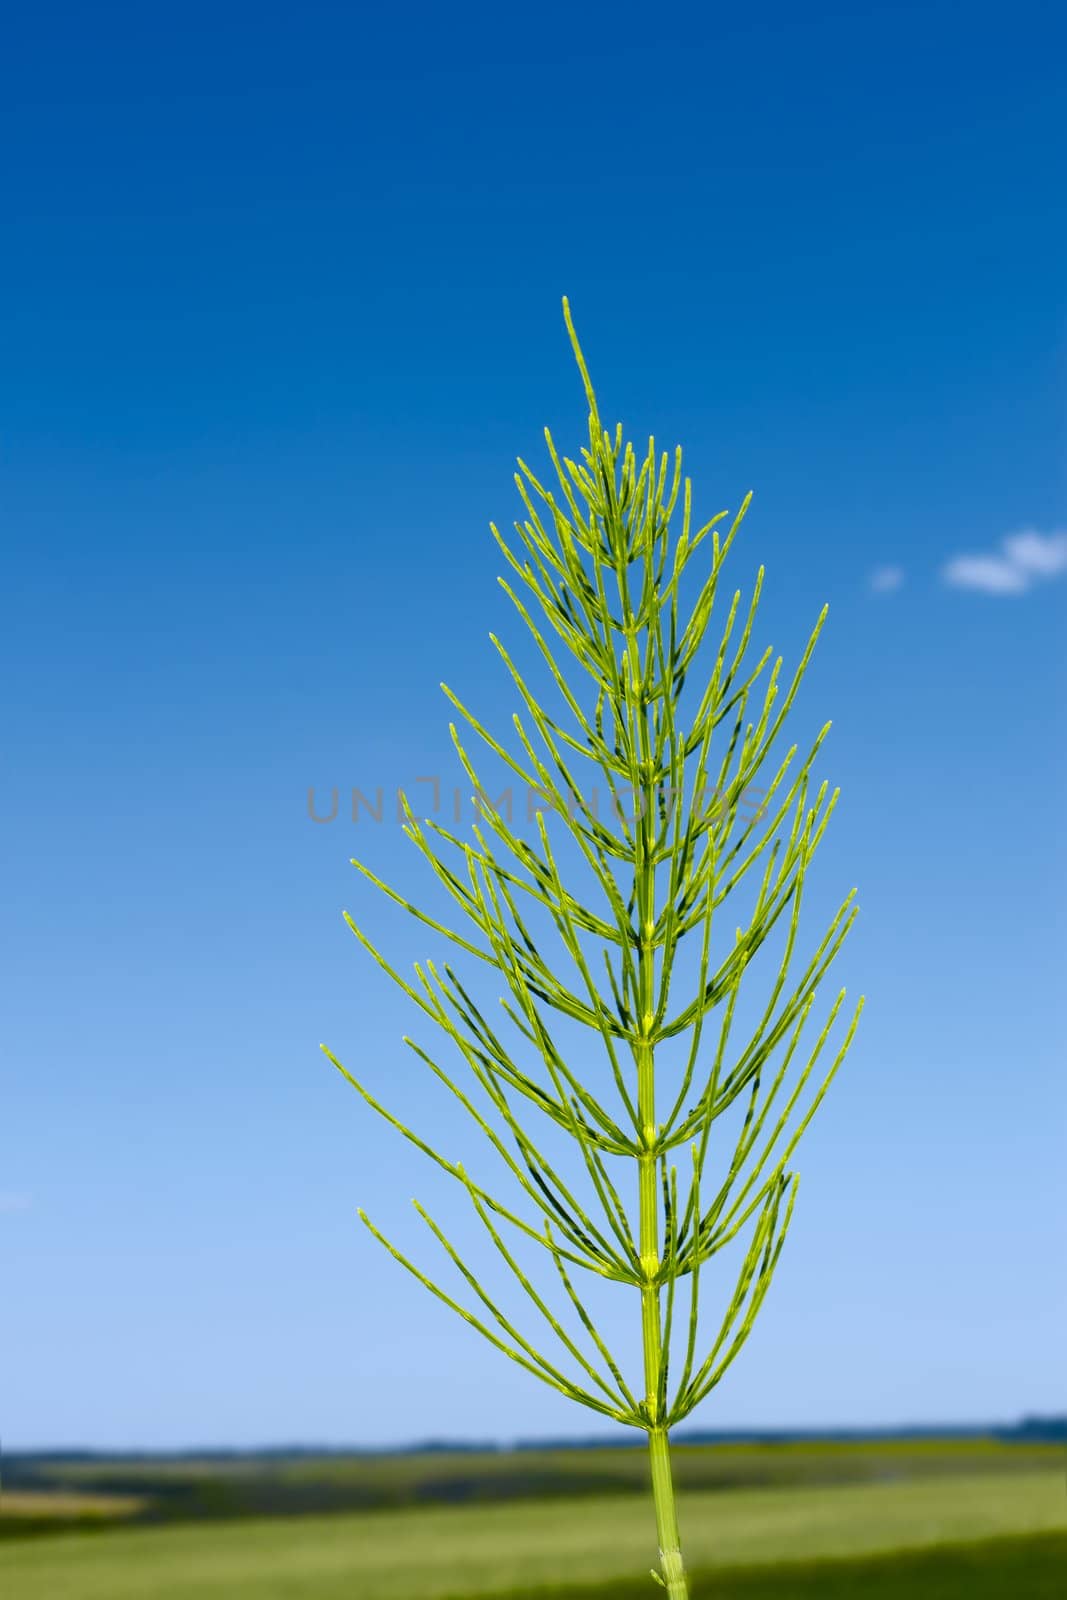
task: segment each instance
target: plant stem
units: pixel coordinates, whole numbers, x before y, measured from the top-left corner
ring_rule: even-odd
[[[644,1363],[646,1389],[645,1406],[649,1421],[649,1446],[652,1484],[662,1576],[670,1600],[689,1600],[681,1552],[669,1452],[668,1430],[661,1414],[661,1375],[662,1357],[659,1284],[646,1283],[641,1292]],[[656,1173],[654,1157],[642,1157],[640,1164],[640,1235],[642,1264],[646,1273],[654,1272],[658,1265]]]
[[[640,788],[642,811],[636,837],[635,886],[640,932],[639,998],[638,1036],[635,1053],[638,1083],[638,1112],[645,1149],[639,1157],[639,1252],[645,1280],[641,1293],[646,1412],[649,1426],[650,1463],[662,1578],[669,1600],[689,1600],[677,1523],[666,1420],[663,1416],[664,1382],[659,1273],[660,1263],[657,1180],[654,1049],[652,1037],[655,1009],[655,883],[653,797],[650,781],[652,765],[645,706],[642,701],[638,727],[643,783]]]
[[[668,1429],[661,1417],[660,1379],[662,1356],[659,1287],[657,1283],[646,1283],[641,1293],[644,1364],[646,1392],[645,1407],[649,1421],[649,1446],[652,1484],[662,1576],[670,1600],[689,1600],[681,1552],[669,1452]],[[658,1263],[656,1173],[654,1157],[641,1157],[639,1179],[641,1261],[646,1273],[655,1272]],[[651,1062],[647,1076],[651,1078]]]
[[[662,1576],[670,1600],[688,1600],[688,1590],[681,1553],[669,1452],[668,1432],[664,1426],[650,1430],[649,1441],[653,1494],[656,1516]]]

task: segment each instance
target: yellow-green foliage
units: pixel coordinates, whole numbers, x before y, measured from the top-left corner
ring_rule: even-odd
[[[469,840],[406,807],[407,833],[452,903],[458,929],[419,909],[359,862],[361,872],[467,960],[489,966],[503,985],[504,1030],[486,1016],[470,979],[427,960],[409,981],[387,962],[358,920],[348,919],[358,939],[458,1052],[474,1080],[469,1093],[420,1042],[404,1041],[467,1110],[517,1185],[516,1199],[503,1199],[387,1111],[367,1087],[330,1055],[363,1098],[463,1187],[475,1217],[553,1344],[551,1355],[524,1330],[424,1208],[416,1208],[470,1292],[466,1305],[406,1257],[361,1213],[375,1237],[439,1299],[530,1374],[594,1412],[647,1432],[663,1577],[672,1600],[686,1597],[672,1493],[667,1434],[713,1390],[745,1342],[774,1275],[797,1195],[791,1156],[853,1039],[858,1006],[823,1077],[813,1077],[845,999],[841,991],[802,1047],[819,986],[856,916],[850,893],[813,949],[800,956],[799,915],[806,876],[838,797],[812,776],[827,724],[802,758],[777,743],[825,619],[825,608],[786,687],[770,647],[753,663],[747,657],[763,581],[761,568],[746,609],[735,591],[714,647],[704,653],[724,568],[750,502],[694,526],[690,480],[651,439],[643,456],[604,426],[566,302],[564,312],[589,405],[589,445],[572,461],[545,435],[554,481],[544,482],[520,459],[516,481],[525,509],[514,547],[492,527],[512,575],[502,580],[551,683],[543,697],[500,641],[490,636],[521,703],[511,749],[445,685],[448,697],[485,752],[540,799],[529,839],[485,799],[490,788],[454,725],[451,737],[481,812]],[[639,1303],[643,1371],[628,1376],[597,1325],[581,1274],[625,1287]],[[744,1240],[740,1268],[711,1346],[700,1343],[700,1274],[737,1238]],[[569,1136],[577,1176],[564,1173],[543,1142],[542,1129]],[[520,1264],[518,1248],[536,1242],[549,1284]],[[783,938],[762,988],[758,969],[776,930]],[[756,1007],[744,1038],[734,1026],[739,999]],[[711,1128],[733,1111],[737,1126],[717,1137],[711,1162]],[[601,1052],[609,1100],[587,1061]]]

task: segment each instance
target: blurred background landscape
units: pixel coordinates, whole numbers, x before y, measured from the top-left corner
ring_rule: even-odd
[[[21,1456],[7,1461],[0,1570],[25,1600],[49,1596],[324,1595],[399,1600],[456,1596],[643,1594],[648,1580],[634,1577],[652,1553],[646,1519],[647,1466],[644,1449],[587,1445],[501,1449],[440,1445],[391,1454],[289,1452],[165,1457]],[[1067,1566],[1067,1523],[1064,1516],[1066,1420],[1033,1419],[1016,1428],[950,1435],[679,1441],[673,1454],[687,1551],[697,1593],[763,1596],[794,1594],[1060,1595]]]

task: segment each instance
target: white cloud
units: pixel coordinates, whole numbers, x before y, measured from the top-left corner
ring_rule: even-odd
[[[947,563],[943,569],[944,581],[953,586],[979,590],[986,593],[999,595],[1023,593],[1029,586],[1030,580],[1026,572],[1000,556],[959,556]]]
[[[998,596],[1023,594],[1038,583],[1067,573],[1067,532],[1057,531],[1046,534],[1026,528],[1002,539],[999,551],[994,553],[957,556],[942,568],[942,578],[951,586],[970,589]]]
[[[0,1214],[22,1212],[30,1209],[31,1199],[29,1195],[24,1193],[0,1192]]]
[[[903,583],[905,575],[902,568],[895,566],[883,566],[874,570],[869,579],[869,588],[876,593],[892,593],[899,589]]]
[[[1067,571],[1067,532],[1055,532],[1047,535],[1031,530],[1024,530],[1010,536],[1003,543],[1010,560],[1018,567],[1038,577],[1054,577]]]

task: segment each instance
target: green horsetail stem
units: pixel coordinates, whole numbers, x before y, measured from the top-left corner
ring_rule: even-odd
[[[514,478],[527,516],[514,524],[517,548],[489,525],[511,575],[500,579],[561,698],[559,709],[544,703],[495,634],[490,637],[521,702],[511,749],[442,684],[464,727],[536,796],[534,837],[523,837],[492,803],[454,723],[449,730],[478,814],[468,840],[402,802],[406,833],[456,907],[462,933],[418,908],[359,861],[362,876],[453,948],[499,976],[510,1040],[500,1036],[455,968],[426,960],[405,980],[347,912],[346,919],[361,945],[460,1053],[482,1106],[416,1041],[403,1042],[458,1101],[516,1184],[515,1203],[505,1203],[387,1110],[328,1049],[327,1056],[372,1109],[461,1185],[495,1253],[563,1354],[552,1361],[500,1305],[439,1225],[416,1201],[416,1209],[480,1309],[472,1311],[405,1257],[361,1211],[370,1233],[429,1291],[524,1370],[589,1410],[647,1433],[660,1566],[652,1575],[673,1600],[688,1600],[671,1473],[669,1432],[711,1393],[745,1342],[770,1285],[793,1214],[798,1180],[788,1163],[852,1043],[864,1001],[857,1004],[824,1076],[814,1076],[846,999],[835,995],[810,1047],[801,1046],[820,986],[857,916],[851,891],[806,959],[796,957],[806,875],[839,796],[812,778],[828,723],[798,765],[798,745],[770,759],[827,615],[824,608],[785,690],[771,649],[744,667],[765,575],[760,568],[746,609],[735,591],[704,677],[696,669],[718,599],[720,574],[752,499],[692,530],[692,490],[679,451],[643,454],[604,428],[566,299],[563,313],[589,406],[589,445],[572,461],[544,431],[555,483],[547,488],[521,458]],[[627,1379],[575,1284],[575,1268],[638,1293],[643,1371]],[[700,1345],[701,1273],[751,1224],[736,1280],[710,1350]],[[602,1046],[618,1103],[604,1104],[553,1032],[553,1015],[584,1027]],[[739,993],[756,991],[754,961],[777,927],[783,939],[756,1028],[742,1041],[733,1032]],[[570,1329],[509,1246],[507,1234],[543,1250],[559,1281]],[[535,1111],[571,1140],[578,1177],[563,1178],[531,1131]],[[599,900],[579,898],[545,819],[561,826]],[[528,922],[532,913],[548,918],[569,966],[550,965]],[[722,909],[745,880],[758,886],[746,921],[724,923]],[[686,997],[671,996],[677,957],[688,938],[696,980]],[[712,1126],[734,1108],[737,1125],[710,1160]],[[584,781],[590,767],[610,798],[610,822]],[[686,1039],[681,1069],[667,1068],[660,1045]],[[690,1151],[681,1191],[673,1151]],[[688,1297],[688,1314],[674,1315],[679,1293]],[[685,580],[696,591],[682,616]],[[746,799],[762,775],[758,806]]]

